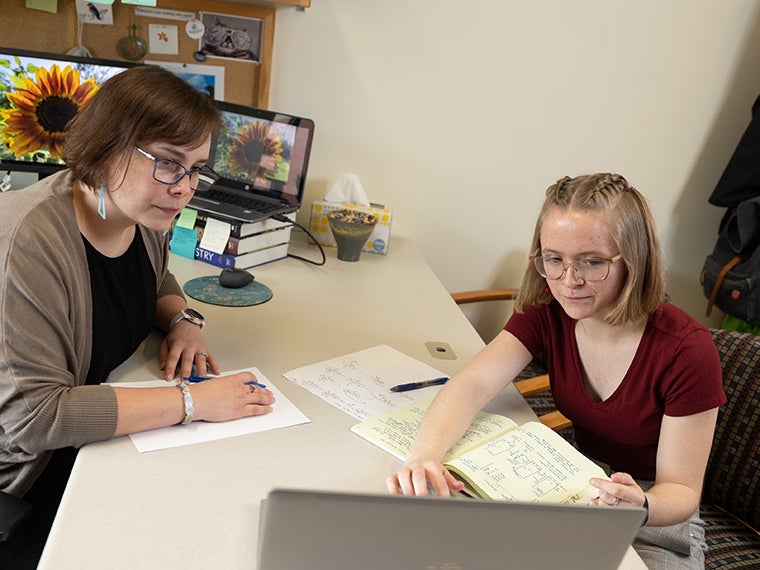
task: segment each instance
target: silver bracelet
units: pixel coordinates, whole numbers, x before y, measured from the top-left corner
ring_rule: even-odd
[[[190,392],[188,384],[183,380],[178,380],[175,385],[182,391],[183,397],[185,414],[181,424],[186,425],[192,422],[194,413],[194,409],[192,396]]]

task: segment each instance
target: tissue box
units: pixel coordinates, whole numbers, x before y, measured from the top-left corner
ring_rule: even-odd
[[[332,211],[346,209],[377,215],[378,220],[374,230],[362,251],[373,253],[387,254],[390,237],[392,214],[392,209],[387,206],[371,203],[369,207],[348,203],[330,202],[323,200],[315,200],[312,204],[310,223],[310,229],[316,239],[321,245],[335,247],[336,244],[328,223],[327,214]]]

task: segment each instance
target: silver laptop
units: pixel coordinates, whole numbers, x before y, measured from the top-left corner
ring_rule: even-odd
[[[306,568],[340,570],[479,570],[497,569],[544,570],[555,568],[566,570],[613,569],[618,567],[644,519],[645,509],[503,502],[472,499],[442,498],[274,489],[263,502],[260,515],[258,561],[258,570],[302,570]]]
[[[272,111],[216,101],[222,116],[223,128],[212,141],[209,164],[220,177],[207,191],[195,193],[188,206],[213,217],[244,222],[254,222],[296,211],[302,203],[315,123],[309,119]]]

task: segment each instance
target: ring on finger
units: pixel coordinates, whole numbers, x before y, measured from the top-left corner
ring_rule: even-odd
[[[195,353],[195,356],[200,356],[204,358],[205,360],[208,356],[207,353],[200,351]]]
[[[611,506],[617,506],[619,503],[619,498],[617,497],[615,497],[611,504]]]

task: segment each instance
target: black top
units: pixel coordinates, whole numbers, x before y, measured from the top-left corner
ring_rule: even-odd
[[[97,384],[105,381],[110,372],[131,356],[151,331],[154,324],[156,309],[156,276],[148,256],[139,228],[135,228],[135,236],[128,250],[118,258],[110,258],[97,251],[83,236],[90,274],[93,313],[92,330],[93,335],[91,359],[86,384]]]
[[[93,336],[91,360],[86,383],[95,384],[105,381],[109,373],[131,355],[150,332],[154,322],[156,310],[156,278],[140,232],[136,227],[135,236],[126,253],[117,258],[109,258],[101,254],[83,237],[90,274],[93,314],[92,330]],[[74,447],[55,449],[44,470],[24,497],[34,508],[32,515],[8,542],[0,543],[0,568],[34,568],[38,561],[77,453]]]

